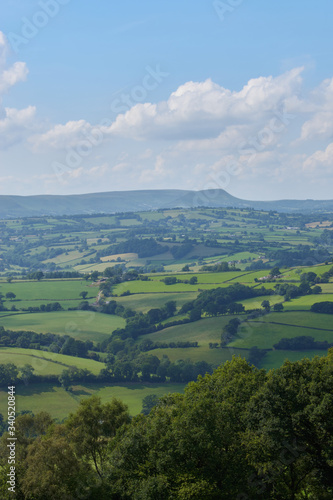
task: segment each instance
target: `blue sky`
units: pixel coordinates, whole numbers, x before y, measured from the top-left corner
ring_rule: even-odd
[[[0,38],[0,194],[62,194],[131,189],[176,188],[190,189],[223,188],[235,196],[250,199],[305,198],[332,198],[331,189],[333,173],[333,73],[331,59],[333,36],[331,26],[333,3],[327,0],[298,2],[253,0],[199,1],[162,2],[125,0],[121,2],[76,0],[3,0],[1,5]]]

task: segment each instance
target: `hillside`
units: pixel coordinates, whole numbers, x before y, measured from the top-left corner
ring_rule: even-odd
[[[50,215],[56,216],[61,215],[104,213],[111,213],[154,210],[164,208],[190,208],[202,206],[209,207],[219,207],[252,208],[260,210],[275,210],[281,212],[308,212],[328,210],[333,209],[333,200],[289,200],[267,201],[247,201],[232,196],[222,189],[216,190],[189,191],[184,190],[170,190],[120,191],[74,195],[46,195],[26,196],[0,195],[0,218],[27,217]]]

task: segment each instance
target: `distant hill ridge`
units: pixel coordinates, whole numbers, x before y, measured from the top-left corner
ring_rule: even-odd
[[[333,200],[290,200],[268,201],[248,201],[234,197],[222,189],[195,191],[170,189],[160,190],[118,191],[73,195],[40,195],[30,196],[0,195],[0,218],[46,216],[85,214],[112,213],[153,210],[167,208],[191,208],[203,206],[216,208],[221,207],[250,208],[268,210],[274,210],[282,212],[305,212],[333,210]]]

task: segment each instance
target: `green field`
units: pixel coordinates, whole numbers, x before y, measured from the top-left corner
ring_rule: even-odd
[[[270,301],[269,302],[272,308],[274,304],[283,302],[283,297],[276,295],[269,295],[265,296],[261,296],[243,300],[236,302],[243,304],[245,308],[246,312],[247,310],[256,309],[261,309],[262,307],[261,305],[264,300]]]
[[[278,313],[272,313],[260,319],[263,322],[273,322],[285,324],[296,325],[307,327],[324,329],[333,331],[333,316],[329,314],[320,314],[307,311],[302,311],[298,312],[294,311]]]
[[[159,281],[133,281],[117,284],[113,289],[113,293],[118,296],[127,291],[133,294],[142,293],[165,293],[166,297],[168,293],[183,292],[194,292],[200,289],[209,289],[216,288],[216,284],[197,284],[193,285],[182,283],[177,283],[173,285],[167,285],[163,282]]]
[[[99,384],[90,384],[73,386],[73,392],[65,391],[62,387],[51,384],[31,384],[27,386],[21,385],[16,387],[16,407],[18,412],[23,411],[31,411],[35,414],[42,411],[47,411],[54,418],[61,420],[67,417],[70,412],[74,412],[77,408],[81,399],[88,397],[94,394],[100,396],[103,403],[109,401],[114,397],[121,399],[124,403],[128,405],[130,413],[133,415],[140,413],[142,406],[142,399],[149,394],[154,394],[160,397],[166,394],[175,392],[182,393],[186,384],[119,384],[115,385]],[[7,392],[2,390],[0,393],[0,413],[5,414],[7,411]]]
[[[284,308],[287,310],[310,310],[311,306],[315,303],[325,301],[329,301],[333,302],[333,294],[317,294],[319,295],[313,294],[315,295],[309,295],[298,297],[287,302],[284,302]]]
[[[293,362],[298,361],[304,358],[308,358],[311,359],[316,356],[325,356],[328,352],[324,350],[314,350],[294,351],[276,350],[272,350],[274,351],[269,351],[263,359],[259,367],[267,370],[281,367],[282,364],[287,360]]]
[[[12,292],[16,295],[15,304],[19,304],[18,300],[38,301],[41,303],[73,299],[80,299],[80,293],[84,291],[88,292],[88,296],[96,296],[99,288],[92,286],[84,280],[75,280],[68,280],[16,281],[9,283],[0,283],[0,292],[4,295],[9,292]],[[8,306],[11,302],[7,300],[7,304]]]
[[[251,321],[241,326],[236,338],[229,345],[233,347],[250,348],[254,346],[266,349],[271,348],[282,338],[291,338],[301,336],[310,336],[319,341],[324,341],[333,342],[333,330],[320,330],[318,324],[317,327],[308,327],[297,325],[297,323],[282,324],[282,317],[279,323],[273,323],[272,315],[270,315],[262,320],[255,321]]]
[[[209,349],[208,345],[202,345],[201,347],[195,348],[177,348],[155,349],[149,352],[161,359],[163,355],[167,355],[171,361],[176,361],[180,359],[185,360],[189,359],[191,361],[195,363],[201,361],[205,361],[217,367],[228,360],[231,360],[233,355],[239,355],[242,357],[247,358],[249,353],[247,350],[232,348],[225,348]]]
[[[197,341],[201,345],[207,345],[208,347],[209,342],[220,342],[223,327],[231,318],[231,316],[219,316],[221,317],[208,318],[202,319],[193,323],[189,323],[182,325],[173,326],[158,332],[145,335],[143,339],[149,339],[155,342],[162,341],[166,342],[189,341]],[[184,356],[189,349],[181,349]]]
[[[87,369],[96,375],[105,367],[105,364],[94,360],[81,358],[43,351],[42,350],[1,347],[0,350],[0,364],[13,363],[19,368],[27,364],[31,365],[34,369],[34,375],[60,375],[63,370],[75,366],[81,369]]]
[[[7,329],[16,331],[19,330],[29,330],[38,333],[56,333],[62,335],[69,335],[77,339],[84,340],[91,340],[95,342],[100,342],[111,335],[112,331],[125,325],[125,320],[119,316],[107,315],[92,311],[66,311],[62,312],[40,313],[29,313],[0,317],[0,325]]]
[[[152,294],[148,293],[142,294],[138,294],[116,298],[117,303],[134,310],[140,312],[146,312],[153,308],[162,308],[166,302],[171,300],[176,301],[178,309],[185,303],[194,300],[197,296],[199,292],[181,292],[179,293],[170,293],[166,294],[162,293],[156,293]]]

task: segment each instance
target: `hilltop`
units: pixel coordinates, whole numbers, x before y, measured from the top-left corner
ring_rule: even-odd
[[[256,201],[242,200],[231,195],[222,189],[194,191],[186,190],[167,189],[165,190],[153,190],[119,191],[73,195],[36,195],[32,196],[0,195],[0,218],[48,216],[104,213],[108,214],[122,212],[145,211],[169,208],[220,207],[251,208],[259,210],[273,210],[281,212],[307,212],[333,210],[333,200],[294,200]]]

